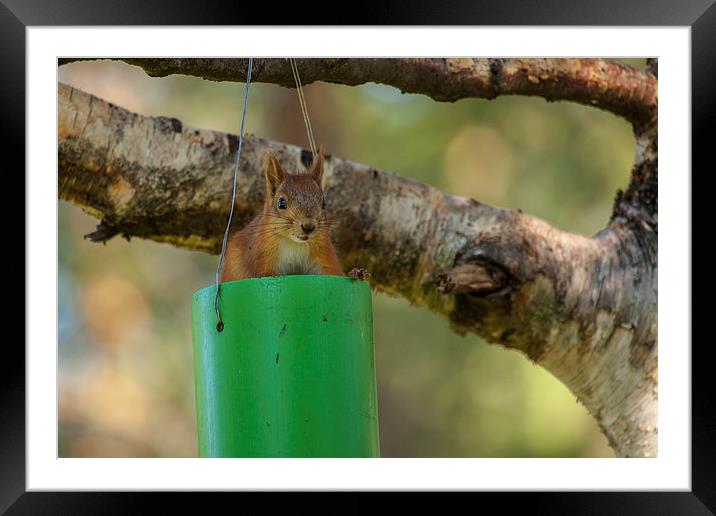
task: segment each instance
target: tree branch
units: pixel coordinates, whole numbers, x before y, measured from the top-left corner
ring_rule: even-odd
[[[635,222],[642,212],[639,195],[623,195],[611,224],[593,239],[568,233],[520,211],[494,208],[471,199],[448,195],[424,184],[328,155],[324,179],[330,217],[337,221],[335,236],[345,267],[362,266],[370,270],[375,288],[405,298],[448,318],[457,332],[474,332],[491,342],[518,349],[561,379],[596,418],[619,456],[654,456],[656,452],[656,254],[656,234]],[[142,117],[63,84],[59,86],[59,197],[77,205],[101,220],[95,241],[117,234],[141,237],[216,253],[229,208],[234,161],[238,145],[237,136],[187,127],[176,119]],[[235,225],[242,226],[261,208],[264,188],[261,179],[263,151],[270,147],[289,170],[311,161],[309,150],[246,136],[238,179]]]
[[[344,58],[308,58],[298,60],[302,83],[307,84],[317,81],[354,85],[373,82],[394,86],[403,92],[424,94],[438,101],[454,101],[469,97],[490,99],[503,95],[529,95],[543,97],[549,101],[566,100],[600,108],[621,116],[637,125],[650,124],[656,116],[658,99],[656,77],[649,73],[624,64],[604,59],[434,58],[382,58],[366,59]],[[176,74],[190,75],[217,81],[246,81],[247,59],[185,58],[169,58],[151,59],[122,59],[122,61],[142,67],[149,76],[160,77]],[[288,59],[259,59],[254,60],[252,81],[278,84],[287,87],[295,86]],[[61,59],[60,64],[71,62],[76,59]]]

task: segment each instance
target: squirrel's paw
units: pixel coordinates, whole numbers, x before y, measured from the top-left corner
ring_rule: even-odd
[[[369,281],[371,278],[371,276],[367,269],[358,267],[356,267],[348,271],[347,276],[355,280]]]

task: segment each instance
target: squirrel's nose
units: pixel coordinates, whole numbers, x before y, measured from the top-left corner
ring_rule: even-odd
[[[301,227],[304,232],[304,233],[309,234],[314,231],[315,227],[315,225],[312,221],[307,223],[303,223],[302,222]]]

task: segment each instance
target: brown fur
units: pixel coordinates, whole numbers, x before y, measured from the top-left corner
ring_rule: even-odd
[[[268,153],[265,166],[266,194],[263,212],[257,216],[245,227],[230,236],[220,278],[224,282],[248,278],[280,275],[279,266],[282,257],[307,256],[307,261],[298,260],[297,273],[345,276],[330,237],[330,225],[326,218],[321,185],[324,159],[322,150],[310,170],[296,174],[285,173],[274,154]],[[278,208],[278,200],[282,197],[286,200],[287,209]],[[315,226],[314,231],[306,231],[311,225]],[[308,238],[304,243],[301,239]]]

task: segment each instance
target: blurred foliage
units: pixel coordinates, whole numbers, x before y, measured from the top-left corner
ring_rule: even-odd
[[[610,114],[581,105],[524,97],[504,97],[493,100],[468,99],[442,104],[423,96],[402,94],[394,88],[374,84],[352,87],[319,83],[304,87],[316,137],[328,153],[410,177],[450,192],[499,206],[518,207],[571,231],[592,235],[608,222],[615,191],[627,185],[635,143],[628,123]],[[61,457],[179,457],[196,455],[190,311],[191,292],[212,283],[216,257],[146,241],[115,238],[103,246],[82,239],[98,222],[68,203],[59,202],[59,448]],[[446,321],[403,300],[375,294],[374,303],[382,457],[507,457],[614,456],[592,418],[560,382],[517,352],[488,344],[475,336],[459,337],[451,332]],[[191,126],[238,133],[244,85],[179,76],[152,79],[139,69],[117,62],[81,62],[59,68],[59,80],[144,115],[176,117]],[[246,130],[261,137],[307,146],[295,90],[257,83],[252,86]]]

